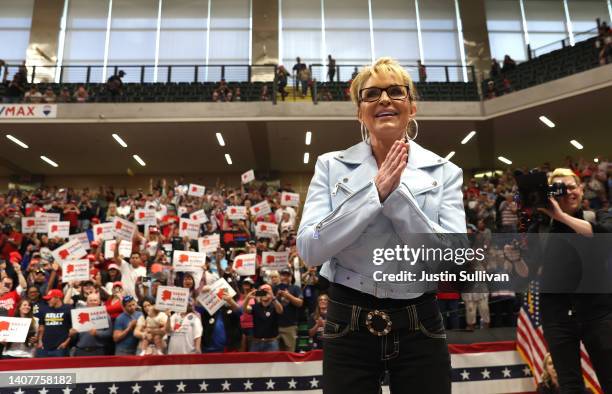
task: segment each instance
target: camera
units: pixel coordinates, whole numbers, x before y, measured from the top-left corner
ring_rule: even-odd
[[[542,207],[546,208],[550,206],[549,197],[558,198],[567,195],[567,188],[565,184],[561,182],[556,182],[549,186],[546,174],[540,171],[532,171],[526,174],[519,172],[514,173],[518,188],[521,208],[535,208]]]
[[[268,293],[264,290],[258,290],[255,292],[255,296],[260,297],[265,297]]]

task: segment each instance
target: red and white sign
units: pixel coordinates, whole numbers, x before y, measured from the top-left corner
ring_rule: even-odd
[[[197,252],[176,250],[173,253],[173,266],[175,271],[188,271],[201,270],[206,261],[206,254]]]
[[[278,237],[278,225],[274,223],[268,222],[258,222],[255,229],[256,231],[256,237],[273,238]]]
[[[79,332],[86,332],[92,329],[105,329],[109,328],[109,320],[107,312],[104,306],[98,307],[89,307],[73,309],[71,311],[72,323],[72,327]]]
[[[189,289],[180,287],[162,286],[158,286],[155,308],[160,311],[170,310],[176,312],[186,312],[189,299]]]
[[[208,292],[204,292],[196,299],[207,311],[210,315],[214,315],[225,303],[222,297],[225,291],[232,297],[237,293],[235,291],[223,277],[211,284]]]
[[[203,197],[205,193],[205,186],[194,184],[190,184],[189,186],[188,193],[186,193],[190,196],[201,197]]]
[[[45,118],[57,118],[57,104],[0,104],[0,118],[24,119]]]
[[[228,219],[231,220],[245,220],[247,216],[246,207],[244,206],[228,206],[226,210],[226,214]]]
[[[180,218],[179,223],[179,237],[187,237],[191,239],[197,239],[199,236],[200,224],[197,222],[190,219],[184,218]]]
[[[73,240],[64,244],[51,252],[55,261],[60,262],[68,260],[74,260],[79,259],[86,255],[87,255],[87,251],[82,247],[81,243],[77,240]]]
[[[268,270],[275,270],[279,271],[290,266],[288,264],[289,252],[285,251],[283,252],[262,252],[262,268]]]
[[[89,239],[86,232],[70,235],[68,237],[69,241],[76,240],[81,244],[83,248],[87,250],[91,248],[90,244]]]
[[[146,209],[136,209],[135,213],[134,222],[138,225],[148,225],[153,226],[157,224],[156,214],[156,210]]]
[[[271,213],[271,208],[267,200],[265,200],[253,206],[250,209],[251,214],[256,217],[261,216],[267,215],[267,214]]]
[[[298,193],[282,192],[281,195],[281,205],[283,206],[287,206],[298,207],[300,203],[300,197]]]
[[[49,222],[47,226],[48,231],[47,232],[49,238],[68,238],[69,234],[70,222],[66,221],[61,221],[57,222]]]
[[[90,279],[90,275],[89,260],[67,260],[62,262],[62,281],[65,283],[77,281],[84,281]]]
[[[36,232],[37,228],[37,222],[40,218],[32,217],[22,217],[21,220],[21,232],[24,234],[30,234]]]
[[[209,235],[199,238],[198,239],[198,249],[200,253],[204,253],[209,254],[214,253],[220,245],[220,234],[216,233],[216,234]]]
[[[190,213],[190,219],[201,224],[208,222],[209,220],[203,209]]]
[[[32,319],[30,318],[20,318],[1,316],[0,319],[0,342],[6,342],[21,343],[25,342],[29,329]]]
[[[48,233],[48,223],[52,222],[56,222],[60,221],[60,213],[51,213],[36,211],[34,216],[38,219],[36,222],[36,233]]]
[[[256,179],[255,178],[254,170],[252,169],[242,174],[241,177],[242,184],[246,184]]]
[[[113,239],[114,235],[113,228],[113,223],[109,222],[109,223],[94,224],[93,229],[94,239],[98,241],[103,240],[109,240]]]
[[[132,240],[137,229],[137,225],[134,223],[118,217],[115,217],[113,224],[113,234],[116,239]]]
[[[131,257],[133,244],[132,241],[120,240],[119,245],[118,255],[127,258]],[[114,258],[114,254],[117,243],[117,240],[109,240],[105,241],[104,248],[104,259],[110,259]]]
[[[255,274],[256,262],[256,253],[250,254],[244,254],[237,256],[234,260],[233,264],[233,268],[239,276],[250,276]]]

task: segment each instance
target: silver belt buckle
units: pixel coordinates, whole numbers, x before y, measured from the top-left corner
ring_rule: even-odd
[[[374,335],[379,336],[383,336],[388,334],[391,330],[392,326],[392,322],[390,316],[386,312],[378,310],[374,310],[367,313],[365,324],[369,331]]]

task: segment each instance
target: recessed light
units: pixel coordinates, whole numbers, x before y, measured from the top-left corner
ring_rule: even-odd
[[[145,165],[146,167],[146,163],[140,158],[140,156],[135,154],[134,156],[133,154],[133,157],[140,165],[144,167]]]
[[[555,127],[555,123],[554,123],[549,119],[545,116],[540,116],[539,119],[542,122],[546,125],[551,128],[553,128]]]
[[[227,161],[228,165],[232,165],[232,163],[233,165],[232,160],[230,155],[226,153],[225,155],[226,163]]]
[[[499,155],[498,160],[506,164],[511,165],[512,163],[512,161],[502,156],[500,156]]]
[[[13,142],[21,147],[28,150],[29,146],[25,144],[25,143],[13,136],[9,134],[7,134],[6,137]]]
[[[308,164],[309,162],[309,152],[305,152],[304,155],[303,162],[304,164]]]
[[[446,160],[450,160],[455,154],[456,153],[455,151],[451,151],[445,158]]]
[[[571,140],[570,142],[576,149],[581,150],[583,149],[583,145],[577,141],[575,140]]]
[[[599,162],[599,160],[596,156],[596,158],[594,158],[594,162],[597,163]]]
[[[471,140],[469,139],[473,139],[472,138],[476,133],[476,131],[471,131],[471,132],[467,134],[461,142],[461,144],[465,144]]]
[[[216,137],[220,146],[225,146],[225,143],[223,137],[221,133],[217,132],[216,135]]]
[[[126,143],[119,135],[114,133],[112,136],[116,141],[116,142],[124,148],[127,148],[127,144]]]
[[[41,159],[50,165],[57,168],[58,166],[58,164],[52,160],[47,157],[43,155],[44,156],[40,156]]]
[[[305,142],[306,145],[310,145],[311,143],[312,135],[311,131],[307,131],[306,133]]]

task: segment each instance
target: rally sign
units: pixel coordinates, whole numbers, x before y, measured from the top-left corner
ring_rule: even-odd
[[[261,216],[267,215],[267,214],[271,213],[271,208],[267,200],[265,200],[253,206],[250,209],[251,214],[256,217]]]
[[[104,248],[104,259],[110,259],[114,258],[114,253],[117,246],[117,240],[109,240],[105,241]],[[125,257],[130,257],[132,253],[132,241],[120,240],[119,245],[118,255]]]
[[[208,222],[209,220],[203,209],[190,213],[190,219],[198,223],[198,224],[202,224]]]
[[[283,269],[288,268],[288,260],[289,254],[288,250],[283,252],[262,252],[262,268],[268,270],[268,271],[275,270],[279,271]]]
[[[3,316],[0,316],[0,342],[24,343],[26,339],[32,319],[30,318],[19,318]]]
[[[283,206],[287,206],[298,207],[300,202],[300,197],[298,193],[282,192],[281,195],[281,205]]]
[[[156,214],[156,210],[146,209],[136,209],[135,214],[135,223],[138,225],[149,225],[153,226],[157,224]]]
[[[60,213],[50,213],[37,211],[34,216],[39,219],[36,222],[36,233],[48,233],[48,223],[53,222],[60,222]]]
[[[53,251],[52,253],[54,260],[59,262],[67,260],[74,260],[79,259],[87,254],[87,251],[82,247],[81,243],[77,240],[71,240]]]
[[[271,238],[278,237],[278,225],[274,223],[268,222],[258,222],[256,225],[256,237]]]
[[[91,248],[90,244],[89,239],[86,232],[70,235],[68,237],[69,241],[76,240],[80,243],[85,250],[87,250]]]
[[[197,300],[207,311],[210,315],[214,315],[224,304],[226,302],[222,299],[224,292],[228,292],[229,296],[234,297],[236,293],[235,291],[224,278],[220,278],[209,286],[209,291],[201,293]]]
[[[47,226],[47,232],[49,238],[57,238],[55,237],[64,238],[68,238],[69,234],[70,222],[66,221],[61,221],[57,222],[49,222]]]
[[[98,241],[101,240],[109,240],[113,239],[114,235],[113,228],[113,223],[108,222],[110,223],[94,224],[93,229],[94,239]]]
[[[198,238],[198,249],[200,253],[204,253],[209,254],[214,253],[220,245],[220,234],[216,233],[214,234],[205,236],[201,238]]]
[[[200,225],[199,223],[193,220],[185,218],[180,218],[179,223],[179,237],[187,237],[191,239],[197,239],[199,235]]]
[[[226,214],[229,220],[245,220],[247,216],[246,207],[244,206],[228,206],[226,210]]]
[[[186,312],[189,298],[189,289],[180,287],[162,286],[158,286],[155,308],[160,311],[170,310],[176,312]]]
[[[233,268],[239,276],[250,276],[255,274],[256,262],[256,253],[250,254],[243,254],[238,256],[234,259]]]
[[[246,172],[241,175],[241,180],[243,184],[245,184],[255,180],[255,177],[254,170],[252,169]]]
[[[62,262],[62,280],[64,283],[89,280],[90,278],[89,260],[67,260]]]
[[[57,118],[57,104],[0,104],[0,118],[23,119],[46,118]]]
[[[40,218],[30,217],[22,217],[21,220],[21,232],[24,234],[30,234],[36,232],[37,228],[37,222]]]
[[[186,193],[190,196],[201,197],[203,197],[205,193],[205,186],[194,184],[190,184],[189,186],[188,193]]]
[[[105,329],[109,328],[109,319],[105,306],[100,306],[98,307],[88,307],[73,309],[71,310],[72,326],[77,332],[86,332],[92,329]]]
[[[134,223],[118,217],[115,217],[113,224],[113,233],[115,238],[118,239],[130,240],[131,241],[137,229],[137,225]]]
[[[173,253],[173,266],[175,271],[188,271],[201,270],[206,261],[206,254],[197,252],[176,250]]]

